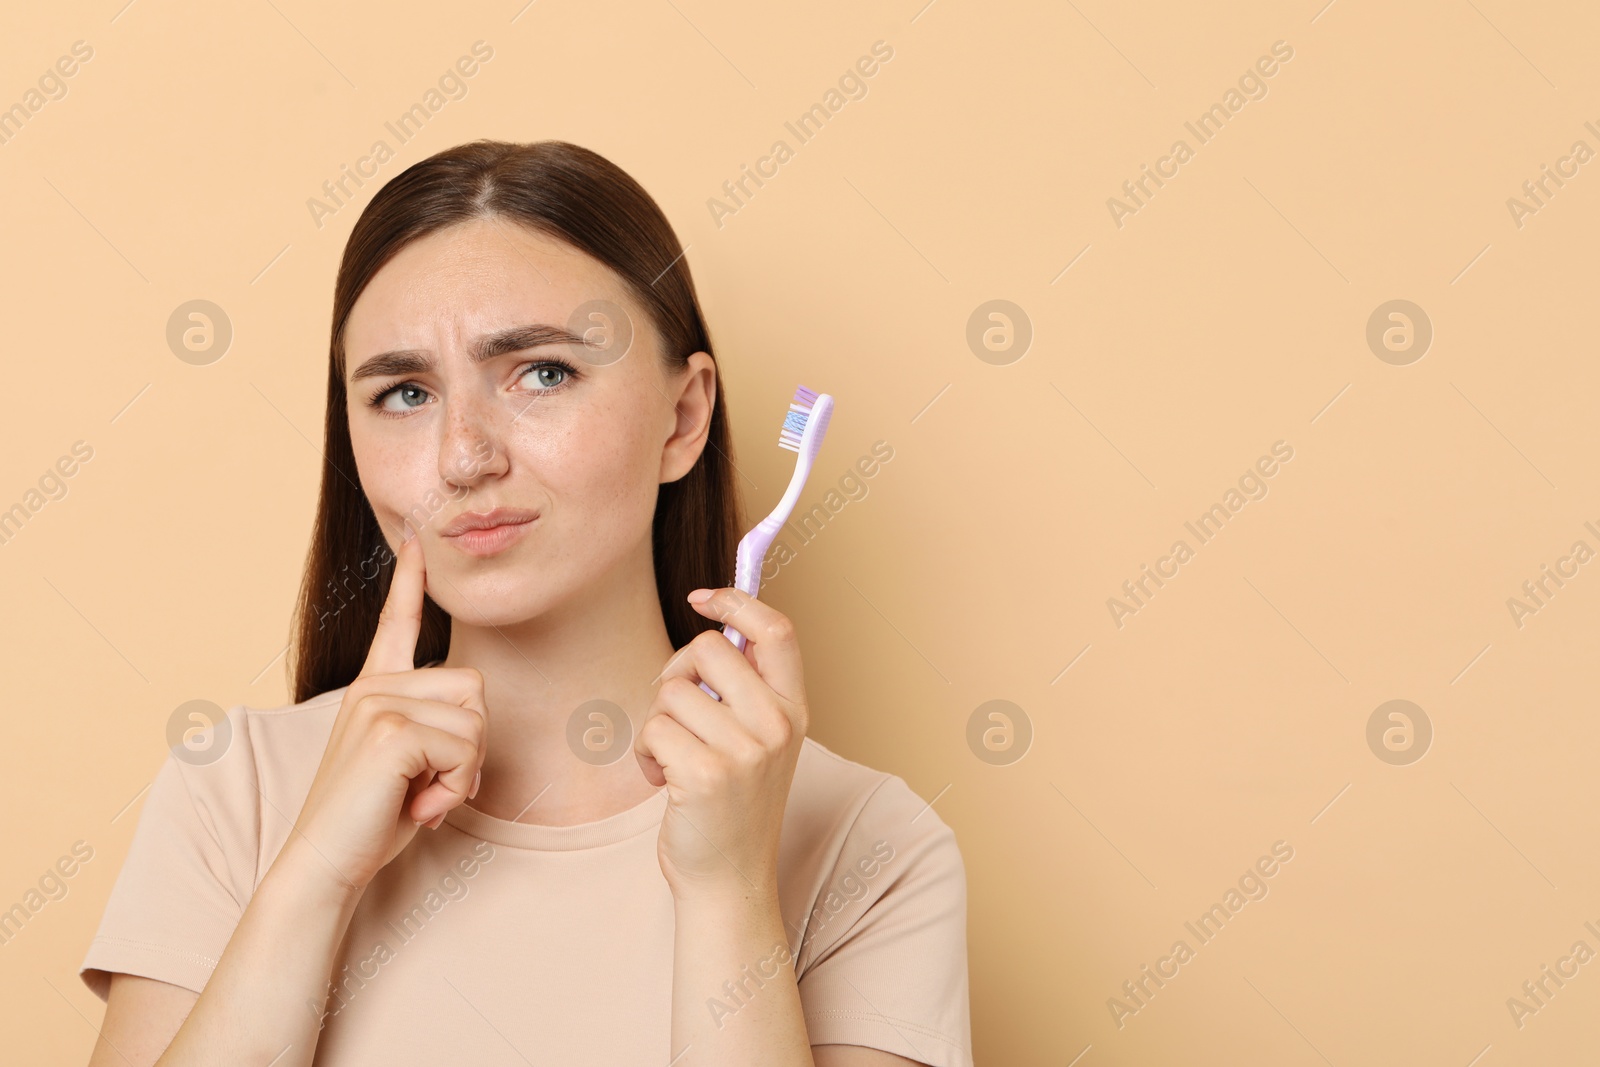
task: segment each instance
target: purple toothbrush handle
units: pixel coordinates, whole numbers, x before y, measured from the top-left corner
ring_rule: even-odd
[[[741,653],[746,646],[746,640],[743,635],[729,625],[724,625],[723,632]],[[720,701],[720,695],[703,681],[699,683],[701,689],[714,699]]]

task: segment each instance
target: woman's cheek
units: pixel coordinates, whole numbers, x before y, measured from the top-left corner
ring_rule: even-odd
[[[644,456],[641,446],[645,443],[637,427],[627,426],[605,440],[578,450],[560,468],[569,498],[583,500],[582,510],[588,517],[591,536],[602,537],[614,547],[635,542],[642,532],[647,537],[653,515],[660,458]]]
[[[401,521],[409,510],[405,489],[410,481],[409,472],[401,465],[406,459],[380,448],[365,447],[353,440],[353,450],[360,487],[370,503],[382,526],[388,527]]]

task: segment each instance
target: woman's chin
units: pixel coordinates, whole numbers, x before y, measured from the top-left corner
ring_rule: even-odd
[[[548,588],[532,588],[525,580],[508,582],[503,577],[479,574],[472,577],[452,577],[440,582],[429,581],[429,595],[455,622],[476,626],[502,628],[516,626],[546,613],[550,608]]]

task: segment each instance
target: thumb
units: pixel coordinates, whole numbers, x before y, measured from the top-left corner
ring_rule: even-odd
[[[415,654],[421,627],[425,579],[425,563],[419,535],[415,534],[400,542],[390,586],[367,657],[359,676],[408,672],[415,668]]]

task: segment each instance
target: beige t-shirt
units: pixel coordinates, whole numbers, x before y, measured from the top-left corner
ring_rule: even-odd
[[[675,910],[657,859],[657,838],[667,800],[664,788],[633,809],[585,825],[551,826],[505,821],[460,804],[435,831],[425,828],[366,888],[336,959],[328,1002],[305,1009],[324,1013],[316,1063],[321,1067],[378,1063],[395,1065],[559,1063],[645,1067],[668,1064]],[[952,830],[901,779],[846,760],[807,737],[798,761],[780,837],[780,906],[789,944],[752,963],[731,990],[706,991],[708,1015],[733,1013],[779,965],[794,967],[810,1042],[871,1046],[939,1067],[971,1067],[964,866]],[[253,893],[287,838],[308,792],[345,690],[341,688],[293,705],[270,709],[231,708],[222,755],[206,765],[168,755],[153,784],[80,977],[103,1000],[111,971],[127,972],[202,991]]]

